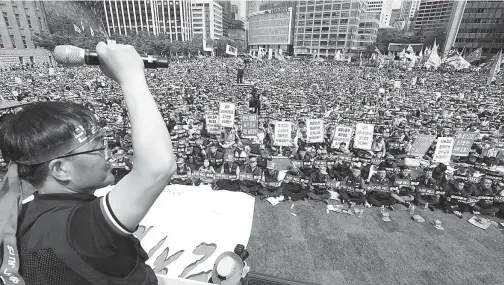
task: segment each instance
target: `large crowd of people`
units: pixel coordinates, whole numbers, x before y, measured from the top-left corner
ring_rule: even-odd
[[[327,203],[335,197],[352,209],[356,205],[393,208],[398,203],[410,208],[416,205],[433,211],[437,209],[462,217],[464,212],[494,216],[504,213],[504,117],[499,107],[503,105],[502,74],[492,85],[486,85],[486,74],[473,72],[459,72],[451,70],[429,71],[418,68],[409,70],[400,66],[380,68],[373,66],[335,62],[290,59],[286,61],[252,61],[244,66],[240,59],[230,58],[201,57],[187,60],[173,61],[167,69],[145,70],[148,84],[170,131],[177,160],[177,170],[170,183],[186,185],[209,185],[215,190],[239,191],[263,198],[283,196],[285,202],[312,199]],[[117,182],[133,168],[130,158],[133,154],[129,121],[121,91],[117,84],[102,75],[98,67],[71,68],[40,65],[27,67],[10,67],[0,72],[0,90],[3,99],[24,102],[67,100],[83,104],[95,112],[106,131],[107,142],[114,155],[112,162]],[[436,146],[434,141],[423,156],[411,156],[410,150],[418,135],[433,135],[437,137],[453,137],[462,130],[478,134],[467,156],[452,156],[449,163],[436,163],[433,158]],[[333,145],[336,126],[355,127],[356,123],[374,124],[372,148],[364,150],[354,147],[354,139]],[[232,102],[235,106],[234,127],[221,127],[217,133],[207,128],[206,115],[219,113],[220,102]],[[322,119],[324,123],[324,140],[313,144],[307,138],[307,119]],[[290,145],[279,146],[275,144],[275,124],[279,121],[289,121],[292,126]],[[257,113],[258,131],[253,137],[243,134],[242,116]]]

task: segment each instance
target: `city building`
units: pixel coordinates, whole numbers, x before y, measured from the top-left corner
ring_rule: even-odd
[[[379,22],[380,28],[386,28],[390,27],[390,23],[391,17],[392,12],[393,0],[368,0],[367,8],[367,12],[376,13],[380,14],[379,15]]]
[[[103,0],[105,21],[108,34],[122,34],[126,35],[143,31],[153,35],[166,34],[173,40],[185,41],[192,39],[192,23],[191,0],[139,0],[135,1],[131,0],[126,1],[116,0]]]
[[[418,11],[414,20],[414,31],[418,31],[420,30],[427,31],[443,29],[446,29],[451,16],[452,10],[456,2],[459,2],[459,0],[446,0],[442,1],[438,0],[421,0],[419,6]]]
[[[259,11],[259,9],[260,1],[258,0],[248,0],[250,1],[246,1],[246,17],[248,20],[249,15],[255,13]]]
[[[241,29],[229,29],[229,38],[234,41],[240,45],[240,47],[245,47],[247,46],[245,29],[243,28]]]
[[[223,37],[223,29],[222,8],[220,4],[215,1],[211,0],[193,0],[192,3],[193,31],[194,35],[203,35],[203,39],[219,39]]]
[[[400,12],[402,10],[398,9],[392,9],[392,11],[390,21],[390,25],[391,27],[395,27],[395,24],[398,20],[399,22]]]
[[[240,19],[235,19],[237,20],[232,20],[230,23],[230,27],[228,28],[233,29],[240,29],[245,30],[245,25],[244,21]]]
[[[463,1],[458,1],[454,7],[447,30],[447,37],[444,51],[448,51],[453,47],[457,48],[460,52],[465,49],[466,55],[478,48],[482,47],[482,61],[495,55],[500,49],[504,49],[504,1],[485,1],[465,0]]]
[[[368,45],[372,45],[376,42],[378,30],[379,29],[381,20],[380,21],[381,16],[379,12],[367,12],[361,14],[359,25],[358,34],[357,40],[358,44],[355,48],[355,51],[359,50],[360,51],[365,51]]]
[[[316,55],[334,55],[337,50],[348,53],[354,53],[359,51],[363,48],[360,43],[358,34],[361,17],[367,18],[363,14],[367,12],[367,0],[342,0],[338,1],[299,1],[297,7],[295,34],[294,53],[297,55],[305,55],[309,54]]]
[[[248,28],[247,43],[249,48],[254,51],[257,51],[259,47],[268,49],[270,48],[276,51],[281,48],[284,53],[292,54],[293,48],[295,9],[296,1],[263,1],[260,6],[259,11],[248,15]]]
[[[399,16],[398,20],[394,22],[394,26],[396,29],[410,31],[413,27],[412,23],[416,15],[420,5],[420,0],[403,0],[401,4]]]
[[[231,20],[229,30],[229,37],[230,39],[240,43],[242,47],[246,47],[247,45],[245,27],[244,21],[239,19],[235,19],[237,20]]]
[[[231,6],[231,13],[238,14],[239,14],[239,9],[237,5],[233,4]]]
[[[0,1],[0,12],[2,16],[0,20],[0,65],[22,64],[31,63],[43,63],[45,62],[52,63],[52,56],[47,50],[36,47],[32,39],[35,33],[48,32],[48,27],[45,15],[43,1]]]
[[[228,37],[228,31],[231,19],[232,19],[231,5],[231,1],[227,0],[225,1],[217,1],[217,3],[221,5],[222,11],[222,25],[223,35],[224,37]]]

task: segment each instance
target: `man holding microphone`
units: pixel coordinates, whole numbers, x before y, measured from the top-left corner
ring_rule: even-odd
[[[93,195],[96,190],[112,184],[114,180],[109,163],[110,154],[103,141],[103,133],[94,114],[83,106],[68,102],[41,102],[33,104],[2,122],[0,129],[0,148],[3,156],[9,163],[8,172],[0,190],[0,204],[9,206],[0,208],[0,225],[9,224],[6,228],[0,228],[0,239],[9,249],[8,254],[20,255],[20,263],[6,279],[16,276],[17,269],[24,280],[16,284],[140,284],[149,285],[158,283],[155,274],[145,261],[149,258],[133,234],[141,221],[168,183],[176,168],[170,137],[166,125],[150,92],[145,78],[143,62],[133,46],[99,42],[96,48],[102,72],[121,86],[131,121],[133,149],[133,168],[105,197],[97,198]],[[18,203],[21,192],[19,180],[25,180],[31,183],[36,190],[33,201],[24,204],[20,212]],[[2,263],[2,274],[7,265]]]

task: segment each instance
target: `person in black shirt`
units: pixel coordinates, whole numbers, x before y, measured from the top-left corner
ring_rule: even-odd
[[[424,174],[416,179],[416,182],[418,182],[418,187],[413,195],[415,199],[414,202],[418,205],[428,205],[428,208],[432,211],[434,211],[435,206],[439,205],[439,201],[438,196],[431,191],[436,191],[438,187],[438,183],[433,177],[433,169],[428,167],[424,168]],[[426,190],[426,192],[421,192],[422,188]]]
[[[236,179],[221,179],[217,180],[216,185],[219,189],[227,190],[232,191],[236,191],[240,190],[239,183],[240,168],[239,164],[235,162],[233,154],[228,154],[226,160],[221,169],[221,174],[236,175]]]
[[[367,198],[368,202],[374,206],[380,207],[382,206],[386,206],[393,210],[392,205],[396,204],[395,203],[395,199],[390,195],[390,192],[384,191],[369,191]],[[377,173],[372,176],[370,180],[370,185],[386,186],[391,186],[392,184],[390,180],[387,176],[386,169],[382,167],[378,169]]]
[[[250,174],[253,176],[251,180],[246,180],[240,176],[240,181],[239,186],[242,191],[243,192],[248,194],[257,195],[258,192],[261,186],[260,183],[262,179],[263,173],[262,169],[259,168],[257,164],[257,157],[250,157],[248,165],[245,165],[244,170],[240,173],[244,175],[246,174]]]
[[[493,198],[497,193],[493,190],[492,186],[493,182],[490,178],[486,177],[481,177],[480,183],[471,185],[470,193],[475,197],[487,197],[490,199],[479,199],[473,207],[474,214],[480,214],[493,216],[500,210],[494,203]]]
[[[261,187],[258,192],[263,195],[261,199],[272,197],[279,197],[282,193],[282,189],[279,182],[278,178],[279,174],[278,170],[274,169],[275,165],[273,161],[269,160],[267,163],[267,169],[263,173],[263,178],[261,183]]]
[[[290,199],[294,202],[302,199],[306,197],[309,191],[309,187],[307,182],[309,182],[309,178],[306,177],[303,172],[299,170],[297,166],[291,163],[290,170],[285,174],[291,176],[295,178],[300,180],[298,181],[293,181],[287,182],[282,183],[283,194],[286,200]]]
[[[189,166],[185,164],[185,159],[181,157],[179,157],[176,162],[177,166],[176,172],[172,179],[171,183],[175,184],[184,185],[192,185],[193,183],[191,177],[192,172]]]
[[[357,204],[362,204],[366,202],[366,196],[365,185],[364,181],[361,176],[361,169],[355,166],[352,169],[352,174],[346,177],[341,183],[340,188],[338,192],[343,203],[348,203],[349,207],[353,207]]]
[[[301,171],[307,176],[311,176],[311,174],[313,170],[311,166],[311,163],[312,159],[311,155],[306,152],[306,149],[302,148],[300,148],[295,155],[294,154],[293,160],[298,160],[303,162],[303,164],[308,163],[310,163],[310,165],[302,165],[300,168]]]
[[[15,239],[20,247],[13,243],[14,252],[20,251],[20,273],[26,284],[49,284],[53,285],[84,284],[94,284],[153,285],[158,283],[155,273],[145,262],[149,257],[133,234],[141,221],[161,193],[175,171],[175,163],[170,137],[162,117],[148,88],[144,73],[144,63],[132,46],[100,43],[96,48],[102,72],[118,83],[122,88],[133,127],[134,168],[101,199],[94,196],[95,191],[113,183],[114,179],[108,162],[110,154],[106,147],[95,115],[82,105],[68,102],[39,102],[28,106],[0,125],[0,146],[3,157],[10,162],[8,177],[15,186],[18,179],[27,180],[36,190],[33,200],[24,205],[18,220],[17,198],[13,202],[14,231],[18,230]],[[4,183],[1,188],[19,196],[21,189],[8,189],[8,183]],[[1,195],[2,202],[8,202],[9,195]]]
[[[209,160],[210,161],[210,165],[217,171],[220,171],[220,167],[222,166],[224,157],[222,153],[218,151],[217,152],[217,147],[215,144],[211,144],[209,148],[209,152],[206,152],[206,156]]]
[[[311,191],[307,194],[309,198],[314,200],[323,201],[328,205],[328,200],[331,196],[330,192],[327,190],[327,186],[326,184],[329,178],[325,166],[320,166],[317,170],[311,173],[310,180],[310,189]]]
[[[451,183],[444,185],[445,194],[440,197],[440,204],[444,212],[449,213],[447,212],[454,213],[457,217],[462,218],[462,212],[469,212],[470,209],[467,201],[463,201],[470,196],[465,186],[465,182],[461,179],[457,179]],[[456,195],[455,199],[452,195]],[[461,197],[462,199],[457,198]]]

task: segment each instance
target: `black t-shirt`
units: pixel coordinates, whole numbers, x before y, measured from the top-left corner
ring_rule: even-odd
[[[74,284],[90,284],[74,270],[68,267],[58,252],[67,248],[75,253],[88,265],[101,274],[114,278],[131,278],[139,257],[146,260],[147,256],[136,238],[131,235],[134,233],[125,228],[116,218],[109,205],[107,197],[97,198],[91,195],[81,194],[46,194],[42,195],[35,193],[33,201],[23,205],[23,210],[18,231],[18,237],[21,250],[21,273],[29,284],[61,284],[67,282]],[[154,274],[151,269],[140,274]],[[156,278],[152,275],[149,279]]]

